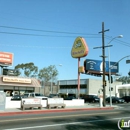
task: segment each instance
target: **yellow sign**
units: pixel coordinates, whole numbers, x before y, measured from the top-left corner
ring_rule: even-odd
[[[78,70],[80,73],[84,73],[85,71],[83,66],[80,66]]]
[[[5,77],[7,76],[3,77],[3,82],[8,82],[21,83],[31,83],[31,79],[22,78],[12,77]]]
[[[80,37],[77,37],[73,45],[71,52],[71,56],[74,58],[78,58],[86,56],[88,53],[88,47],[86,43],[84,38]]]

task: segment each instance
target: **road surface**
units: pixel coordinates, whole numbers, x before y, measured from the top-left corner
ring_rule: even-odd
[[[90,111],[80,111],[57,113],[35,114],[33,115],[24,115],[6,116],[0,116],[0,130],[118,130],[118,121],[121,119],[125,119],[130,120],[130,104],[123,104],[125,105],[120,105],[121,107],[120,109],[108,110]],[[130,130],[130,126],[128,129]]]

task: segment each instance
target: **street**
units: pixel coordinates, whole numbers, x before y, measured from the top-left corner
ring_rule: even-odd
[[[76,111],[72,112],[54,113],[37,114],[33,115],[24,115],[6,116],[0,116],[0,130],[43,130],[88,130],[93,130],[97,129],[98,130],[118,130],[118,121],[121,119],[125,119],[130,120],[130,103],[127,103],[123,104],[117,104],[121,107],[113,110],[109,110],[87,111]],[[130,128],[130,127],[128,128],[129,130]]]

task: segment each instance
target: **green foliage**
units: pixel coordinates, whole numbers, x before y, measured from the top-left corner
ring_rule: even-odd
[[[116,80],[123,83],[121,84],[129,84],[130,82],[130,77],[126,76],[122,76],[124,77],[120,77],[119,79]]]
[[[51,65],[49,66],[44,68],[40,70],[38,75],[39,79],[44,80],[44,82],[48,82],[50,80],[54,80],[52,81],[56,80],[56,76],[58,75],[58,71],[55,66],[56,65]]]
[[[31,63],[27,63],[23,64],[24,63],[20,64],[19,64],[15,66],[15,71],[17,72],[17,76],[22,74],[22,71],[26,77],[36,77],[38,72],[38,67],[33,64],[35,63],[29,62]]]

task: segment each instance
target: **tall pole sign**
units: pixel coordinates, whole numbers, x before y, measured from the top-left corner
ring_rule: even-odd
[[[87,56],[89,50],[87,45],[85,39],[81,37],[77,37],[74,42],[71,52],[71,56],[74,58],[78,58],[78,98],[80,98],[80,74],[79,70],[80,66],[80,58],[83,57]]]

